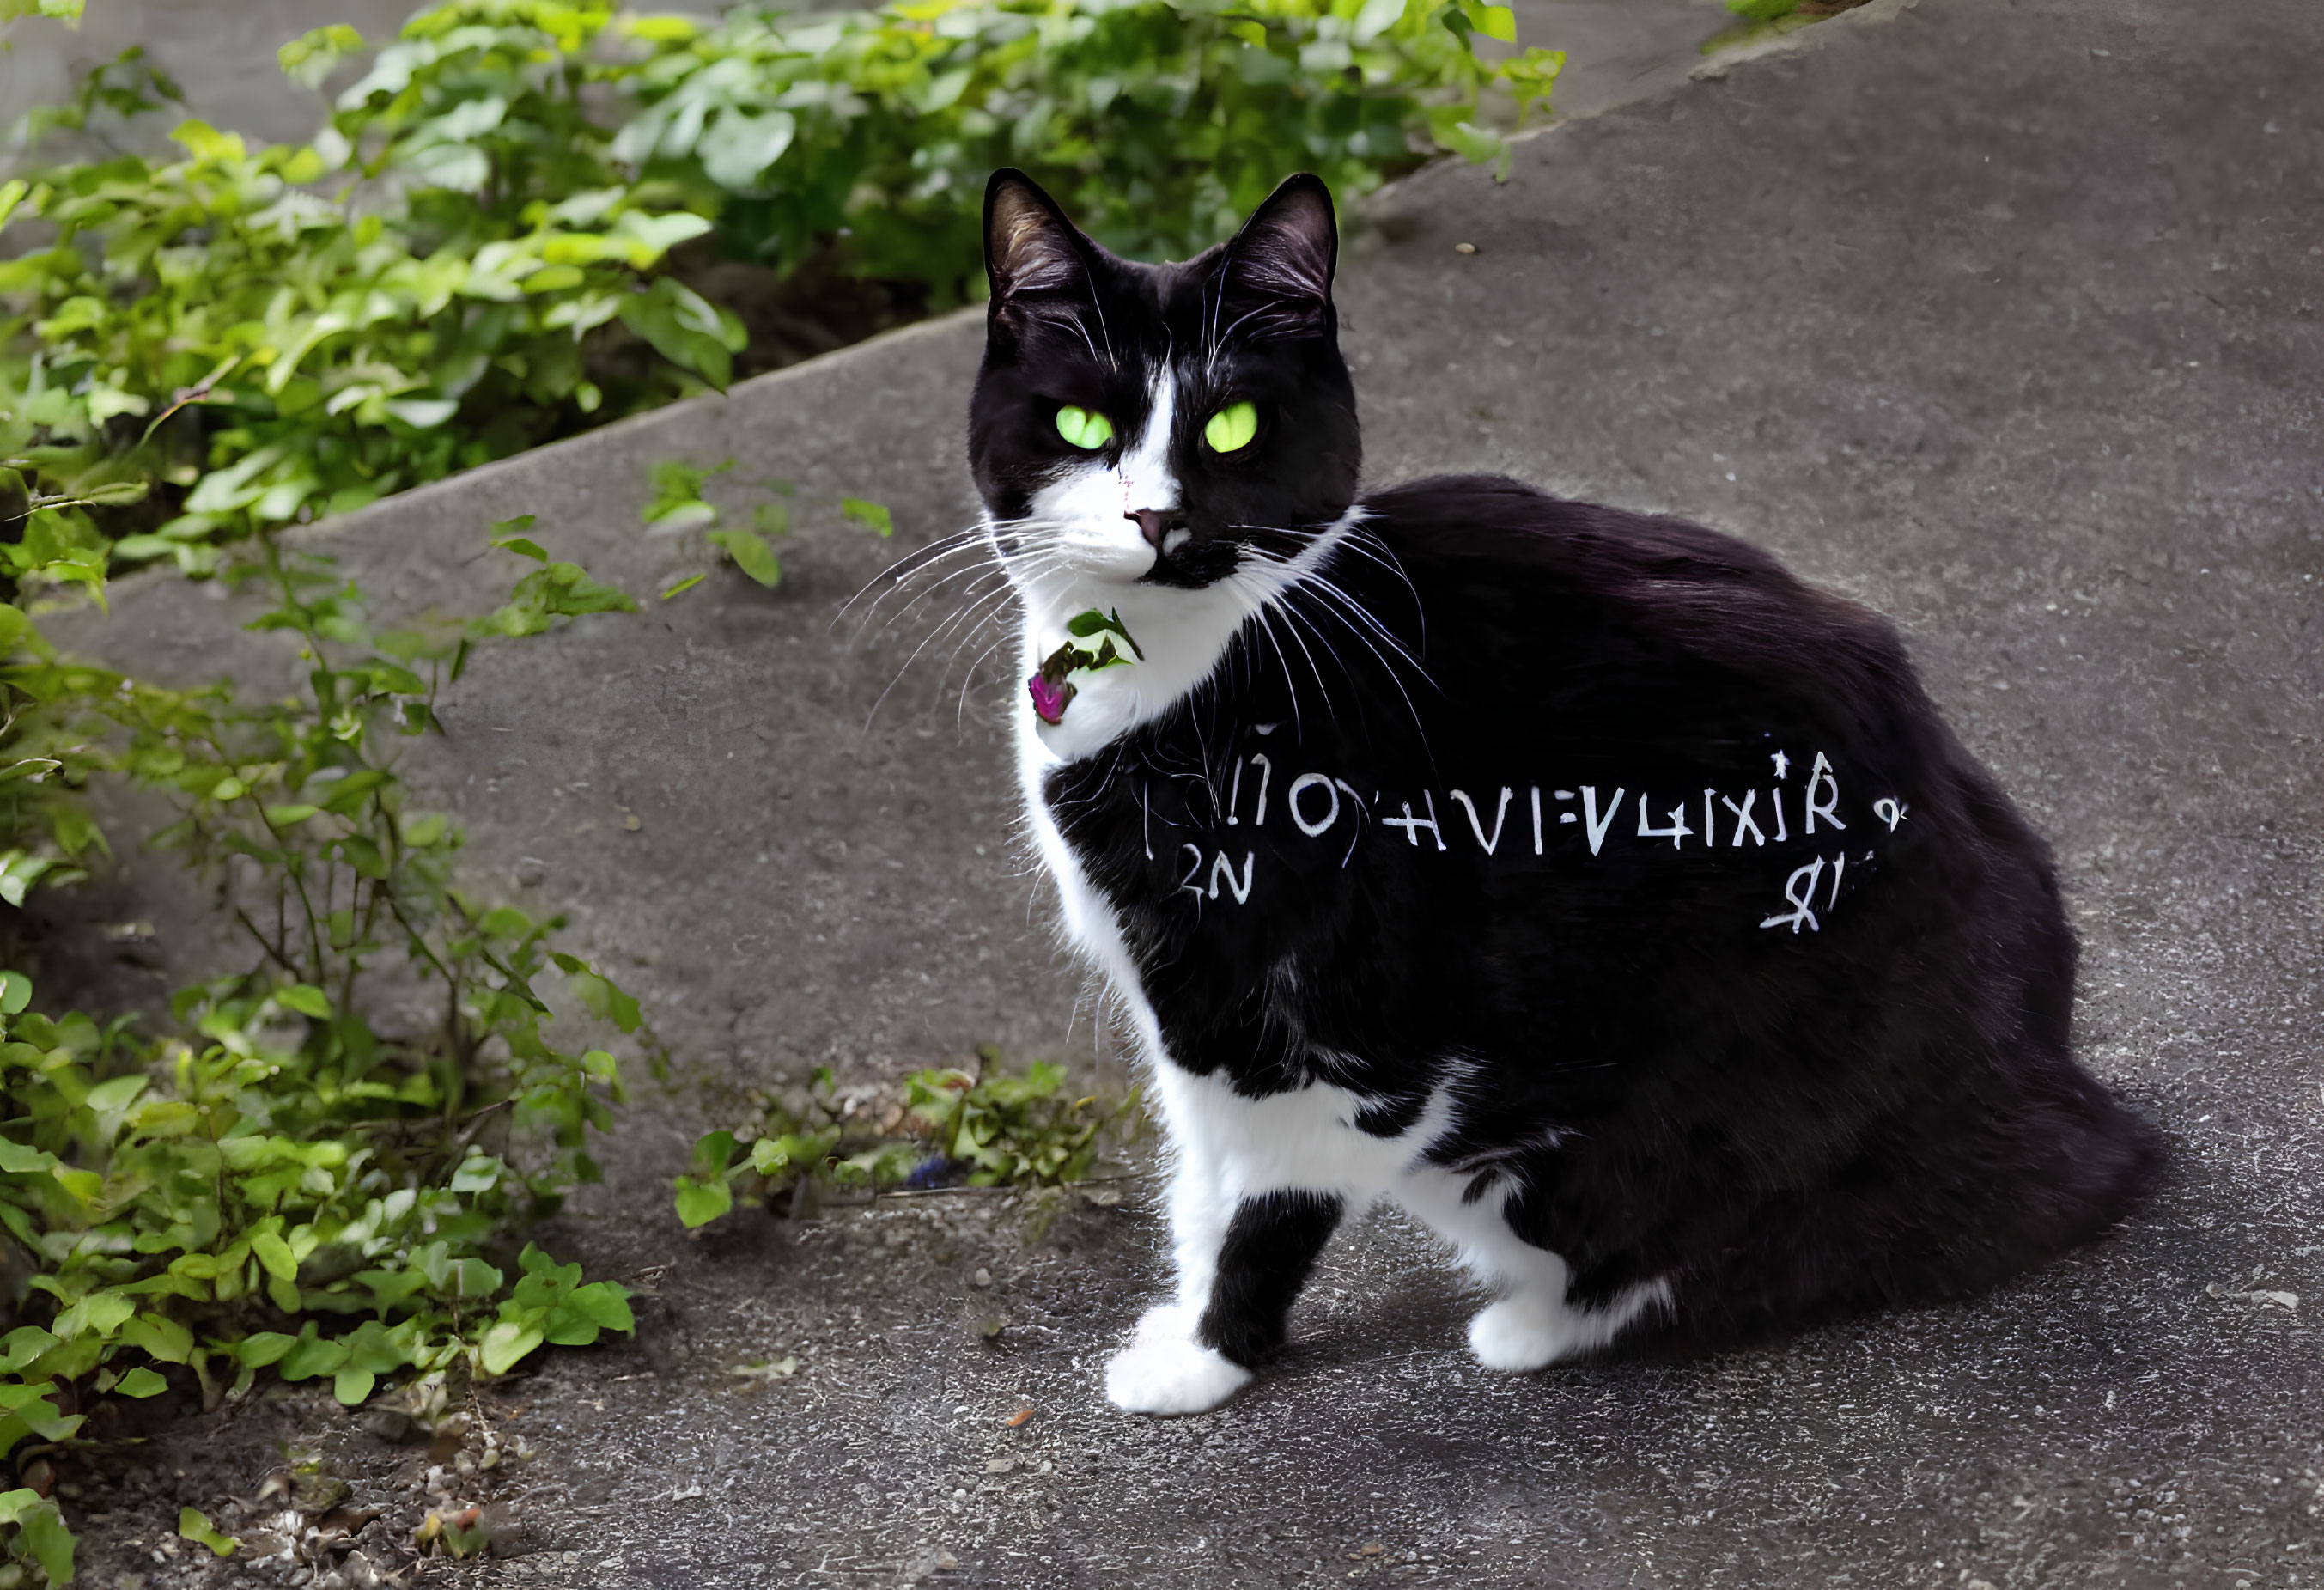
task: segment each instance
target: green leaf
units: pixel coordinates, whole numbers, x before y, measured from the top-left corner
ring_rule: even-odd
[[[148,1086],[148,1079],[141,1075],[132,1074],[109,1079],[90,1088],[82,1102],[90,1109],[100,1114],[114,1114],[126,1109]]]
[[[134,1299],[114,1291],[95,1291],[58,1314],[51,1327],[60,1341],[69,1342],[86,1334],[99,1340],[108,1338],[136,1313]]]
[[[616,1282],[601,1281],[586,1284],[576,1289],[566,1300],[566,1306],[602,1328],[634,1334],[635,1320],[628,1300],[631,1294],[627,1289]]]
[[[330,792],[322,801],[323,809],[342,816],[354,816],[380,789],[392,781],[392,776],[383,770],[364,769],[349,774],[328,786]]]
[[[714,388],[724,390],[731,378],[732,360],[725,321],[717,310],[671,275],[657,278],[644,292],[626,295],[621,300],[618,313],[622,323],[673,364],[696,373]]]
[[[519,1362],[543,1344],[544,1337],[541,1329],[535,1324],[503,1318],[489,1327],[479,1343],[479,1362],[488,1374],[503,1375]]]
[[[754,531],[736,529],[709,531],[706,539],[727,551],[742,572],[764,587],[773,589],[779,582],[780,569],[776,555],[764,539]]]
[[[1446,146],[1473,163],[1487,163],[1502,153],[1504,146],[1500,136],[1490,131],[1464,121],[1452,124],[1440,132],[1440,137]]]
[[[682,1176],[674,1180],[676,1209],[683,1224],[689,1229],[697,1228],[728,1213],[734,1204],[732,1189],[723,1176],[707,1182]]]
[[[880,504],[857,497],[843,497],[841,505],[844,518],[862,523],[881,537],[892,536],[894,527],[890,510]]]
[[[184,1507],[180,1511],[178,1532],[180,1537],[208,1548],[218,1558],[229,1557],[242,1544],[237,1538],[226,1536],[215,1529],[204,1512],[191,1507]]]
[[[191,1332],[184,1326],[162,1315],[142,1311],[120,1330],[119,1337],[124,1344],[137,1347],[160,1363],[186,1364],[191,1359],[194,1345]]]
[[[351,1351],[344,1342],[319,1337],[317,1325],[310,1319],[290,1348],[276,1360],[277,1373],[286,1382],[297,1382],[326,1374],[335,1374],[346,1364]]]
[[[30,1174],[51,1171],[60,1165],[53,1154],[0,1138],[0,1171],[21,1174]]]
[[[255,1332],[243,1338],[234,1348],[235,1356],[241,1364],[252,1368],[263,1367],[279,1362],[299,1344],[300,1337],[274,1332]]]
[[[350,1367],[338,1370],[334,1378],[334,1396],[341,1405],[353,1406],[360,1404],[370,1396],[376,1383],[376,1374],[367,1370]]]
[[[54,1502],[42,1501],[23,1511],[17,1521],[22,1548],[38,1562],[51,1586],[63,1586],[74,1578],[75,1539]]]
[[[667,601],[697,586],[706,578],[706,574],[697,573],[674,583],[660,593],[660,600]]]
[[[14,970],[0,971],[0,1014],[14,1015],[22,1012],[28,1005],[32,991],[32,984],[23,974]]]
[[[506,1168],[498,1160],[471,1149],[469,1156],[454,1173],[448,1184],[453,1192],[475,1194],[489,1191],[502,1184]]]
[[[298,1271],[298,1262],[287,1243],[276,1232],[266,1231],[254,1234],[251,1239],[251,1251],[270,1275],[285,1281],[294,1280]]]
[[[168,1383],[165,1378],[150,1368],[140,1366],[129,1370],[112,1388],[116,1394],[136,1399],[149,1398],[168,1390]]]
[[[568,985],[592,1016],[611,1021],[623,1034],[634,1033],[643,1020],[638,1002],[593,968],[562,955],[556,957],[558,964],[569,973]]]
[[[702,498],[702,492],[706,481],[734,467],[734,460],[731,458],[706,468],[674,460],[654,464],[649,472],[653,495],[640,515],[643,522],[675,530],[715,522],[718,510]]]
[[[318,1020],[329,1020],[335,1014],[329,998],[323,991],[310,985],[298,984],[276,989],[273,997],[278,1003],[293,1012]]]
[[[56,1345],[57,1338],[48,1331],[36,1327],[16,1327],[0,1339],[0,1373],[14,1374]]]
[[[390,869],[384,852],[371,839],[359,834],[346,834],[333,841],[333,846],[359,875],[368,879],[383,880],[388,876]]]
[[[315,29],[281,46],[276,55],[282,72],[311,89],[320,90],[326,79],[341,60],[364,49],[364,41],[355,29],[340,23]]]
[[[1501,42],[1515,43],[1517,35],[1513,12],[1508,6],[1482,3],[1479,0],[1462,0],[1463,12],[1476,32]]]
[[[694,1173],[705,1179],[724,1178],[733,1160],[736,1140],[734,1133],[724,1130],[718,1130],[701,1136],[693,1148],[690,1163]]]

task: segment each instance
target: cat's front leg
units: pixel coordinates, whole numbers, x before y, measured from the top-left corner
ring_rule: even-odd
[[[1172,1190],[1171,1211],[1180,1283],[1177,1299],[1146,1313],[1128,1345],[1108,1362],[1105,1384],[1110,1400],[1130,1411],[1165,1415],[1197,1413],[1219,1406],[1250,1381],[1253,1367],[1273,1354],[1284,1341],[1288,1311],[1341,1216],[1343,1203],[1336,1195],[1287,1189],[1229,1197],[1201,1167],[1182,1160]]]

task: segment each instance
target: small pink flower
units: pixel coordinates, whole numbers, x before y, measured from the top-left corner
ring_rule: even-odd
[[[1061,723],[1064,711],[1076,691],[1072,684],[1061,678],[1052,679],[1046,670],[1028,678],[1028,686],[1036,712],[1043,721],[1054,726]]]

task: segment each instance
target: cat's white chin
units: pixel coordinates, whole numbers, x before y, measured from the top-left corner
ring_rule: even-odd
[[[1224,1403],[1252,1379],[1251,1373],[1195,1338],[1196,1311],[1179,1304],[1151,1308],[1139,1321],[1128,1345],[1107,1361],[1104,1384],[1109,1400],[1127,1411],[1160,1416],[1183,1416],[1208,1411]]]

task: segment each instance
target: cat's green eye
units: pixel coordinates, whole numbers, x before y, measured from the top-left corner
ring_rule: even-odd
[[[1259,416],[1252,402],[1245,401],[1231,404],[1213,414],[1204,429],[1205,442],[1217,453],[1232,453],[1247,446],[1256,435]]]
[[[1073,405],[1065,405],[1058,410],[1056,421],[1057,430],[1062,438],[1076,448],[1092,450],[1101,448],[1113,438],[1113,427],[1104,415]]]

